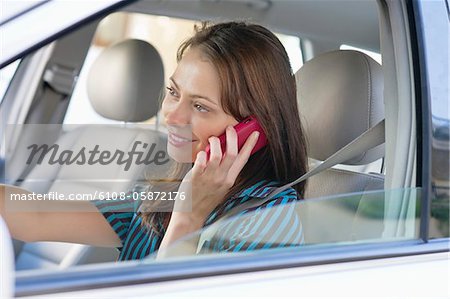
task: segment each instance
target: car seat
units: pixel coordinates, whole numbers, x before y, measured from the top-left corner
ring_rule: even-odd
[[[313,161],[324,161],[329,157],[363,133],[384,119],[383,84],[383,76],[381,66],[371,58],[362,52],[351,50],[337,50],[317,56],[305,63],[296,74],[298,105],[308,144],[308,156]],[[308,200],[300,207],[302,220],[305,231],[305,242],[310,243],[320,243],[336,241],[349,241],[355,226],[355,217],[341,217],[339,227],[349,228],[341,230],[336,227],[331,217],[337,216],[335,204],[341,200],[321,200],[320,198],[353,193],[351,200],[359,204],[365,200],[363,195],[369,191],[384,189],[384,175],[377,173],[367,173],[352,171],[336,168],[331,168],[309,178],[306,185],[305,196]],[[368,164],[384,157],[384,143],[341,164],[346,166]],[[382,226],[380,221],[372,228],[373,236],[381,234]],[[360,234],[366,234],[367,228],[361,227]],[[328,219],[325,221],[317,222],[317,219]],[[315,199],[319,199],[314,203],[309,202]],[[316,224],[322,223],[321,228]]]
[[[384,118],[383,87],[383,77],[380,65],[362,52],[350,50],[340,50],[326,53],[314,58],[306,63],[296,74],[298,105],[308,144],[308,156],[314,160],[323,161],[367,130],[375,125]],[[311,198],[359,191],[383,189],[384,178],[379,174],[368,174],[338,169],[333,168],[311,177],[308,182],[306,192],[306,198]],[[345,165],[365,165],[384,157],[384,144],[368,151],[343,163]]]
[[[95,111],[106,118],[125,122],[124,126],[103,126],[93,125],[77,128],[62,135],[56,143],[66,149],[79,149],[94,141],[105,149],[113,151],[118,148],[128,150],[135,141],[157,144],[157,149],[166,148],[166,134],[148,130],[148,126],[142,127],[128,127],[126,123],[144,121],[156,115],[159,108],[159,98],[164,85],[164,73],[162,60],[154,47],[145,41],[130,39],[116,44],[104,50],[95,61],[90,69],[87,81],[88,97]],[[112,163],[100,167],[91,165],[65,165],[57,167],[49,167],[45,160],[43,164],[35,166],[21,185],[25,189],[37,192],[51,192],[83,194],[98,192],[121,192],[130,190],[134,183],[143,176],[144,166],[133,167],[125,171],[123,165]],[[116,249],[107,248],[100,249],[85,245],[53,242],[36,242],[24,244],[16,256],[16,270],[43,268],[62,268],[82,263],[114,261],[117,254]],[[44,177],[45,183],[41,182]]]

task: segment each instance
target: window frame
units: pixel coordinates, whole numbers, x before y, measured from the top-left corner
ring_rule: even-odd
[[[418,165],[422,169],[418,168],[417,184],[421,186],[423,190],[422,197],[428,199],[422,203],[421,212],[420,237],[426,242],[432,238],[430,230],[430,223],[432,216],[432,201],[434,198],[432,172],[433,174],[433,139],[437,137],[433,135],[433,124],[437,121],[433,118],[437,115],[438,97],[446,97],[438,92],[432,97],[432,85],[438,85],[435,79],[428,74],[440,72],[435,65],[430,59],[430,53],[435,52],[435,44],[429,45],[426,41],[433,38],[425,35],[431,31],[425,27],[430,27],[429,20],[436,17],[428,15],[424,11],[424,4],[418,0],[407,2],[408,19],[410,23],[411,33],[411,40],[413,56],[418,58],[413,60],[414,68],[414,76],[416,91],[417,120],[418,120],[417,128],[420,135],[418,133]],[[448,16],[449,2],[443,0],[441,4],[446,6]],[[450,123],[450,114],[448,114],[445,122]],[[442,36],[445,36],[445,28],[443,32]],[[447,91],[447,105],[449,104]],[[432,103],[436,101],[436,108]],[[441,18],[445,13],[443,11]]]
[[[64,271],[46,272],[39,275],[17,274],[15,292],[16,297],[50,294],[115,287],[179,281],[187,279],[261,271],[293,268],[379,259],[448,252],[450,238],[425,242],[418,240],[399,241],[387,243],[348,245],[324,248],[312,248],[301,251],[297,248],[269,251],[264,254],[255,255],[251,253],[209,258],[199,258],[181,261],[177,260],[148,264],[137,261],[129,261],[118,264],[100,264],[95,267],[82,266]]]
[[[412,55],[413,76],[415,92],[417,142],[417,166],[416,185],[422,187],[422,196],[419,233],[419,237],[426,243],[429,239],[429,224],[431,216],[431,157],[430,153],[431,145],[431,127],[430,116],[429,93],[427,84],[428,80],[426,72],[426,62],[423,53],[423,38],[421,35],[420,27],[421,19],[418,11],[417,0],[411,1],[406,1],[406,5],[410,34],[410,43]]]
[[[12,75],[9,79],[7,83],[5,81],[5,87],[3,92],[2,93],[0,89],[0,108],[10,87],[11,83],[16,75],[21,63],[22,63],[23,59],[19,59],[17,60],[12,62],[6,66],[1,69],[0,68],[0,72],[9,67],[14,67],[14,70],[12,71]]]

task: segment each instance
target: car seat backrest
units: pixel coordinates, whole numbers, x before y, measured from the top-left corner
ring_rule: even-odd
[[[383,77],[380,65],[362,52],[350,50],[338,50],[319,55],[304,64],[296,74],[297,93],[300,115],[307,139],[308,145],[308,156],[313,159],[323,161],[364,132],[375,125],[384,118],[383,87]],[[311,177],[308,181],[306,189],[306,197],[311,198],[343,193],[383,189],[384,180],[382,176],[347,171],[333,168]],[[346,165],[362,165],[370,163],[384,156],[384,144],[342,163]]]
[[[322,161],[329,157],[364,132],[375,125],[384,118],[383,87],[383,77],[380,65],[368,56],[358,51],[346,50],[340,50],[323,54],[305,63],[296,74],[298,104],[302,121],[308,141],[308,153],[311,158]],[[361,165],[370,163],[384,156],[384,149],[381,145],[344,163],[348,165]]]
[[[308,145],[308,155],[312,160],[323,161],[379,122],[384,119],[383,86],[383,78],[381,66],[371,58],[361,52],[350,50],[338,50],[319,55],[304,64],[296,74],[297,93],[300,115],[307,139]],[[382,190],[384,186],[384,178],[383,174],[362,173],[335,168],[331,168],[309,178],[306,185],[305,196],[308,200],[340,194],[355,193],[360,194],[360,204],[364,197],[364,191],[375,190]],[[325,232],[332,232],[336,229],[334,221],[323,221],[319,228],[316,224],[318,215],[327,219],[323,207],[333,203],[328,201],[320,201],[324,204],[305,204],[302,208],[302,222],[305,229],[305,241],[310,244],[315,243],[330,242],[330,235]],[[384,157],[384,145],[380,145],[343,163],[345,165],[365,165]],[[350,241],[352,228],[350,224],[347,232],[341,231],[334,241]],[[382,227],[372,227],[370,231],[381,231]]]
[[[130,39],[116,44],[104,50],[93,64],[88,76],[87,85],[88,96],[94,109],[101,115],[109,119],[127,122],[137,122],[146,120],[157,114],[159,107],[159,100],[164,84],[164,72],[162,60],[156,49],[151,45],[145,41],[134,39]]]

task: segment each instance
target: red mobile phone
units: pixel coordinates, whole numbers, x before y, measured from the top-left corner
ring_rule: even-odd
[[[249,116],[242,121],[236,125],[234,127],[236,131],[238,139],[238,150],[240,150],[243,145],[252,132],[257,131],[260,133],[258,140],[256,144],[251,153],[251,155],[259,150],[264,147],[267,143],[267,138],[262,128],[257,120],[254,116]],[[224,133],[218,137],[220,141],[222,153],[225,153],[226,149],[226,134]],[[210,154],[210,145],[208,144],[205,149],[207,155],[207,159],[209,160]]]

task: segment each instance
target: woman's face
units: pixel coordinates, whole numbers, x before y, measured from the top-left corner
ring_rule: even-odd
[[[208,138],[212,136],[217,136],[222,135],[228,125],[235,126],[238,122],[234,117],[225,113],[221,107],[220,102],[220,97],[221,93],[219,77],[217,72],[212,64],[202,56],[201,52],[197,49],[191,47],[184,55],[170,79],[162,106],[162,110],[169,133],[168,140],[168,152],[171,157],[178,162],[185,163],[194,162],[198,152],[202,151],[209,144]]]

